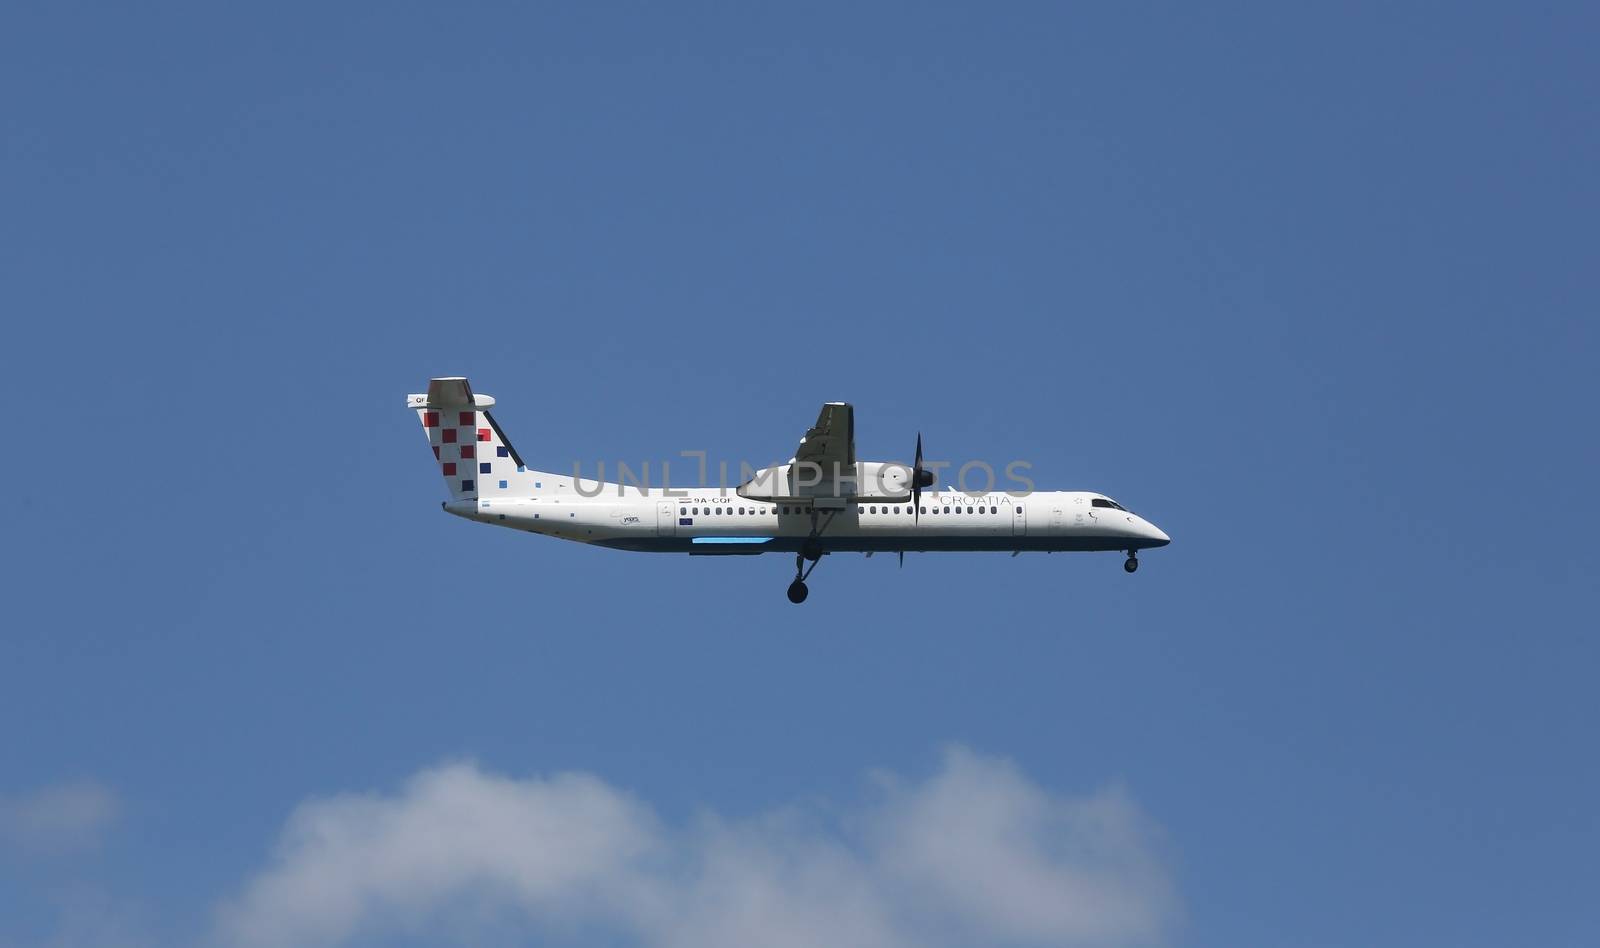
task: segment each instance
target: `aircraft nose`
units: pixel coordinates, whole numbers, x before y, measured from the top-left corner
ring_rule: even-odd
[[[1170,537],[1152,522],[1143,518],[1137,518],[1134,522],[1141,539],[1145,541],[1151,547],[1160,547],[1170,544]]]

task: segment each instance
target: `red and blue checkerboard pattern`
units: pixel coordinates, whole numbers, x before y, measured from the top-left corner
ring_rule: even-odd
[[[504,448],[491,452],[496,447],[493,429],[484,424],[476,411],[422,409],[419,413],[434,453],[453,499],[475,496],[479,491],[479,482],[485,476],[493,477],[493,455],[506,456]]]
[[[483,412],[475,410],[419,408],[418,413],[452,500],[474,499],[485,494],[494,496],[496,492],[509,490],[512,480],[522,472],[508,447]]]

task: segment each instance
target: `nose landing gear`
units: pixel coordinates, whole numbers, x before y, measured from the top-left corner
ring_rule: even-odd
[[[1138,568],[1138,562],[1135,551],[1129,550],[1127,559],[1124,564],[1124,570],[1128,573],[1134,573]]]

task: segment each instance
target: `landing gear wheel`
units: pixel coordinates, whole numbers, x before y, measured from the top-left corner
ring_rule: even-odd
[[[804,582],[796,580],[788,587],[787,594],[788,598],[791,603],[798,604],[803,603],[806,599],[808,595],[808,588]]]
[[[1134,573],[1138,568],[1138,561],[1135,557],[1130,555],[1124,563],[1124,568],[1127,573]]]

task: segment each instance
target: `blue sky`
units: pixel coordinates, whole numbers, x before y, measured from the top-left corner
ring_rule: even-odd
[[[1597,845],[1594,427],[1600,141],[1592,7],[1378,4],[1322,10],[1244,5],[780,6],[13,6],[0,15],[0,252],[10,410],[0,570],[9,610],[0,645],[0,945],[777,942],[1249,945],[1594,945]],[[441,514],[442,488],[405,395],[439,374],[468,374],[530,465],[665,458],[695,448],[729,460],[785,458],[823,400],[854,401],[863,456],[906,459],[919,429],[935,456],[1031,461],[1039,487],[1103,489],[1174,536],[1128,577],[1114,555],[829,557],[801,609],[783,600],[789,561],[634,556],[486,529]]]

